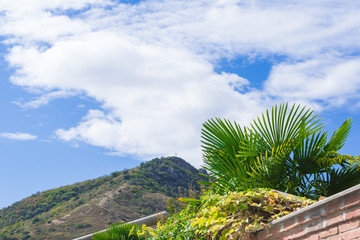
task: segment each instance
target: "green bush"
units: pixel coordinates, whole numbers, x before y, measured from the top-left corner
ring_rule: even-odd
[[[92,236],[92,240],[144,240],[147,239],[143,236],[139,236],[135,233],[141,229],[141,225],[123,223],[119,223],[111,226],[103,232],[99,232],[95,234]]]
[[[192,199],[183,199],[181,200],[190,202],[183,211],[174,214],[163,223],[159,223],[156,230],[149,227],[142,229],[137,233],[149,240],[184,239],[247,239],[246,234],[262,229],[268,225],[268,223],[302,207],[310,205],[315,201],[304,198],[296,197],[291,195],[285,196],[275,191],[266,189],[256,189],[238,192],[229,192],[224,195],[209,193],[204,194],[200,200]]]

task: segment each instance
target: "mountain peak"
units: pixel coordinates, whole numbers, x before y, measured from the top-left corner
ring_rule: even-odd
[[[106,228],[113,223],[121,221],[129,221],[167,209],[166,202],[171,198],[180,197],[180,193],[188,192],[190,184],[195,190],[199,190],[197,180],[204,180],[199,174],[198,170],[182,159],[177,157],[161,157],[141,164],[135,168],[112,173],[109,175],[42,192],[24,199],[6,208],[0,210],[0,239],[63,239],[70,239]]]

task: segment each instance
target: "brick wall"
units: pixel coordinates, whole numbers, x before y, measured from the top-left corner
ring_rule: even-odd
[[[250,237],[250,239],[265,240],[318,240],[347,240],[356,239],[360,240],[360,185],[353,187],[307,207],[283,217],[273,222],[270,227],[259,232]]]

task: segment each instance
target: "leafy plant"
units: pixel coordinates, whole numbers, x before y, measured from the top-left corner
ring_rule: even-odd
[[[203,124],[202,135],[202,144],[205,167],[210,173],[211,177],[214,181],[213,189],[220,192],[243,190],[249,188],[260,187],[274,189],[315,199],[321,196],[329,196],[360,183],[360,175],[359,158],[337,153],[344,145],[351,128],[351,119],[346,120],[341,127],[334,132],[329,140],[327,132],[322,132],[323,124],[311,110],[294,104],[290,109],[286,103],[272,108],[253,120],[249,127],[241,128],[237,123],[219,119],[211,119]]]
[[[163,223],[159,223],[157,229],[143,227],[138,233],[141,236],[145,236],[149,239],[221,239],[247,239],[248,233],[262,229],[267,226],[269,222],[274,220],[291,212],[315,202],[308,199],[288,195],[287,197],[275,191],[266,189],[255,189],[238,192],[229,192],[223,195],[217,194],[213,194],[209,192],[203,195],[200,200],[188,199],[184,199],[184,201],[190,201],[186,209],[173,215]]]
[[[138,232],[141,228],[141,226],[136,224],[123,223],[119,223],[111,226],[107,229],[106,230],[101,232],[95,233],[92,237],[93,240],[140,240],[144,239],[145,240],[145,236],[138,236],[137,234],[133,233],[133,231]]]

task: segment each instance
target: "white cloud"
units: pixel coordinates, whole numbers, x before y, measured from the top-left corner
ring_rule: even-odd
[[[34,100],[28,102],[14,101],[13,103],[23,108],[38,108],[41,106],[46,105],[51,101],[60,98],[65,98],[67,97],[76,95],[76,93],[75,92],[61,91],[52,91],[54,92],[47,93],[42,95]]]
[[[12,140],[26,141],[29,140],[36,140],[37,138],[37,136],[26,133],[14,133],[2,132],[4,133],[0,133],[0,137],[2,138],[6,138]]]
[[[100,0],[62,1],[34,1],[25,8],[19,7],[25,4],[22,0],[14,0],[0,3],[0,8],[6,11],[1,20],[2,27],[0,33],[7,36],[5,43],[11,43],[7,60],[16,71],[11,80],[14,84],[46,93],[35,100],[19,104],[25,107],[39,107],[56,98],[68,96],[78,92],[84,93],[102,103],[101,109],[93,109],[75,126],[68,129],[59,129],[56,133],[61,140],[72,142],[82,141],[94,145],[104,147],[119,154],[134,154],[140,157],[178,154],[197,166],[201,163],[200,142],[200,126],[209,117],[225,117],[245,123],[276,100],[291,101],[306,103],[319,109],[328,106],[342,106],[355,99],[359,101],[359,70],[360,58],[355,54],[360,45],[360,32],[356,30],[360,27],[360,4],[355,2],[339,3],[335,1],[237,1],[230,0],[206,1],[144,1],[136,5],[123,4]],[[235,74],[214,72],[214,68],[222,58],[233,59],[238,57],[253,58],[272,58],[280,55],[284,61],[276,60],[263,89],[250,89],[252,79],[245,79]],[[75,12],[71,16],[64,14],[69,9]]]
[[[288,99],[299,100],[320,100],[334,106],[340,106],[350,99],[359,99],[360,83],[360,58],[355,57],[348,59],[335,58],[331,56],[320,56],[316,59],[312,59],[307,61],[296,63],[283,63],[278,65],[273,68],[268,80],[266,83],[265,88],[272,96],[281,96]]]
[[[105,14],[99,14],[99,11],[89,12],[88,19],[92,26],[99,26],[110,29],[115,32],[122,32],[128,35],[137,36],[149,42],[160,42],[168,45],[185,46],[195,52],[224,57],[235,56],[239,54],[252,55],[265,54],[283,54],[298,58],[309,57],[324,51],[335,50],[342,47],[359,47],[358,39],[359,35],[355,30],[359,25],[358,17],[360,4],[356,3],[347,4],[334,2],[304,1],[299,2],[289,1],[274,1],[270,4],[266,1],[168,1],[163,3],[158,1],[146,1],[136,6],[120,6]]]
[[[29,44],[39,42],[50,44],[54,42],[60,37],[70,36],[80,32],[89,31],[90,27],[83,21],[76,19],[71,19],[68,15],[58,14],[67,9],[76,11],[88,6],[91,4],[100,4],[106,2],[102,0],[87,0],[71,1],[33,0],[30,5],[29,2],[22,0],[17,0],[13,1],[0,1],[0,7],[3,11],[4,16],[0,21],[1,26],[0,34],[8,36],[7,42],[12,43]]]

